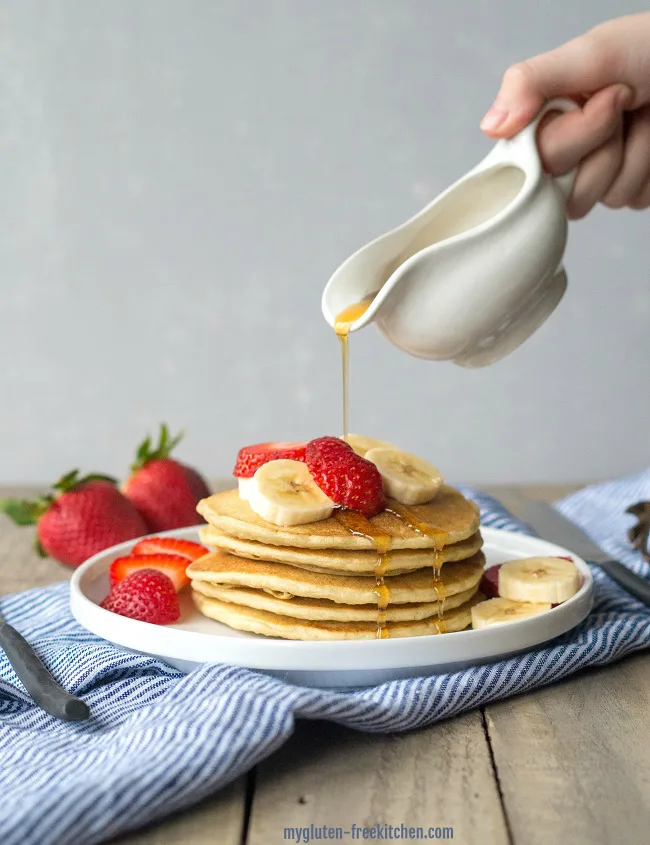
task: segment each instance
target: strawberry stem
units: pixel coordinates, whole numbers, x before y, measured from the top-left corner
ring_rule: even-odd
[[[62,477],[51,486],[59,493],[64,493],[69,492],[83,484],[98,480],[106,481],[113,484],[117,483],[115,478],[104,474],[92,473],[85,476],[79,477],[79,470],[75,469]]]
[[[152,441],[149,434],[145,439],[138,447],[136,453],[136,459],[131,468],[132,472],[135,472],[143,467],[152,460],[166,459],[182,439],[184,435],[184,431],[180,431],[176,436],[172,437],[166,424],[162,423],[160,427],[159,437],[157,445],[152,446]]]
[[[72,486],[77,483],[79,473],[79,469],[75,469],[63,476],[56,482],[52,485],[54,490],[55,489],[62,491],[68,490]]]

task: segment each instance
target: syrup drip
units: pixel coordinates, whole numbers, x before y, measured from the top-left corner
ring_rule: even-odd
[[[427,620],[432,627],[433,628],[426,633],[437,634],[443,634],[447,632],[447,627],[445,621],[441,616],[440,610],[437,618],[431,617]]]
[[[334,324],[335,331],[340,341],[342,353],[343,399],[343,439],[348,440],[348,406],[349,384],[349,368],[348,337],[351,324],[363,316],[377,294],[372,294],[362,300],[347,307],[336,316]]]
[[[385,638],[389,636],[387,624],[387,610],[390,600],[390,592],[385,582],[384,576],[388,568],[392,541],[391,535],[377,528],[364,516],[358,512],[342,510],[337,513],[337,519],[350,533],[369,539],[377,551],[377,561],[375,567],[377,610],[377,638]],[[444,633],[446,629],[443,618],[445,591],[440,575],[442,564],[442,557],[440,553],[447,541],[447,532],[436,528],[418,518],[416,514],[404,506],[396,505],[388,509],[393,515],[402,520],[413,530],[427,536],[433,540],[432,561],[433,581],[438,607],[437,633]],[[343,398],[343,440],[348,439],[349,353],[349,332],[352,324],[363,316],[371,304],[377,293],[372,293],[362,300],[347,307],[335,317],[334,328],[341,344],[342,356]]]
[[[384,576],[389,566],[392,541],[391,535],[375,527],[370,520],[359,512],[348,510],[339,510],[336,514],[337,519],[352,535],[364,537],[371,541],[377,552],[377,560],[375,566],[376,585],[374,590],[377,601],[377,626],[376,637],[381,640],[390,636],[387,623],[387,610],[390,600],[390,591],[385,582]]]
[[[375,594],[377,598],[377,626],[376,637],[381,640],[390,636],[387,626],[387,611],[390,600],[390,589],[385,585],[384,576],[377,576],[376,582]]]
[[[433,540],[432,559],[433,585],[438,603],[438,618],[437,623],[438,633],[445,633],[446,629],[443,618],[444,606],[446,595],[445,588],[441,578],[441,571],[443,562],[441,552],[448,540],[448,532],[437,528],[421,520],[414,512],[404,505],[394,503],[386,510],[403,521],[413,530],[428,537]]]

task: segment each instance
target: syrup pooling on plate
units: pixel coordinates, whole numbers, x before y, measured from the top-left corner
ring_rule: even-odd
[[[444,585],[441,579],[442,559],[441,551],[447,543],[448,533],[441,529],[436,528],[428,523],[423,521],[409,507],[392,502],[387,511],[406,523],[411,529],[432,539],[434,544],[432,556],[433,585],[438,603],[438,633],[445,633],[445,627],[443,618],[444,602],[446,596]]]
[[[349,382],[348,349],[348,337],[351,324],[363,316],[377,294],[372,294],[362,300],[347,307],[336,316],[334,324],[335,331],[340,341],[342,353],[343,399],[343,439],[347,439],[348,435],[348,386]]]
[[[375,567],[375,575],[376,581],[375,594],[377,598],[377,628],[376,637],[380,639],[390,637],[387,625],[387,616],[386,612],[390,601],[390,592],[385,582],[384,576],[387,570],[390,559],[390,551],[392,543],[391,535],[375,527],[370,520],[359,512],[348,510],[339,510],[336,514],[337,519],[351,534],[364,537],[371,541],[377,552],[377,561]]]

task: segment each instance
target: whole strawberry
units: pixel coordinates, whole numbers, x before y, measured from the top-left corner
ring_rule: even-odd
[[[53,492],[33,501],[10,499],[0,499],[0,508],[19,525],[37,524],[37,550],[44,556],[48,555],[68,566],[76,567],[92,555],[118,543],[139,537],[147,533],[147,527],[141,515],[130,501],[122,495],[112,478],[96,474],[80,477],[76,469],[53,485]]]
[[[101,607],[119,615],[155,624],[171,624],[180,618],[180,607],[173,582],[168,576],[154,569],[138,569],[114,586],[109,594],[101,603]]]
[[[158,445],[152,445],[150,436],[146,438],[138,448],[131,475],[122,486],[122,491],[136,507],[146,522],[150,533],[194,525],[201,520],[196,511],[197,501],[210,495],[207,484],[197,471],[171,458],[170,454],[182,438],[182,433],[171,439],[167,425],[161,424]]]
[[[355,510],[368,517],[372,517],[386,508],[386,502],[381,475],[374,464],[358,455],[345,441],[335,437],[320,437],[307,444],[305,461],[311,474],[319,488],[336,504],[348,509]]]

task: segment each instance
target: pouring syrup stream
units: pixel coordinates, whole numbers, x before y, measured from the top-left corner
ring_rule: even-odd
[[[348,338],[351,324],[361,318],[369,308],[376,294],[372,294],[362,300],[347,307],[336,316],[334,327],[341,345],[342,355],[343,401],[343,439],[347,440],[349,431],[348,424],[349,367]]]
[[[377,560],[374,573],[376,581],[375,592],[377,603],[377,625],[376,638],[381,639],[390,637],[387,622],[387,611],[390,600],[390,588],[386,585],[384,577],[389,565],[392,541],[392,535],[378,528],[364,515],[355,511],[341,510],[336,513],[337,520],[353,535],[364,537],[371,541],[377,552]],[[440,576],[442,561],[441,551],[448,539],[447,532],[436,528],[423,521],[411,510],[405,506],[392,502],[387,512],[406,523],[413,531],[428,537],[433,541],[432,556],[433,583],[438,607],[437,633],[445,633],[445,626],[443,616],[445,589]],[[348,423],[349,369],[349,352],[348,347],[350,326],[365,314],[377,294],[372,294],[362,300],[347,307],[336,316],[334,327],[340,342],[342,354],[343,404],[343,439],[347,441],[349,433]]]

